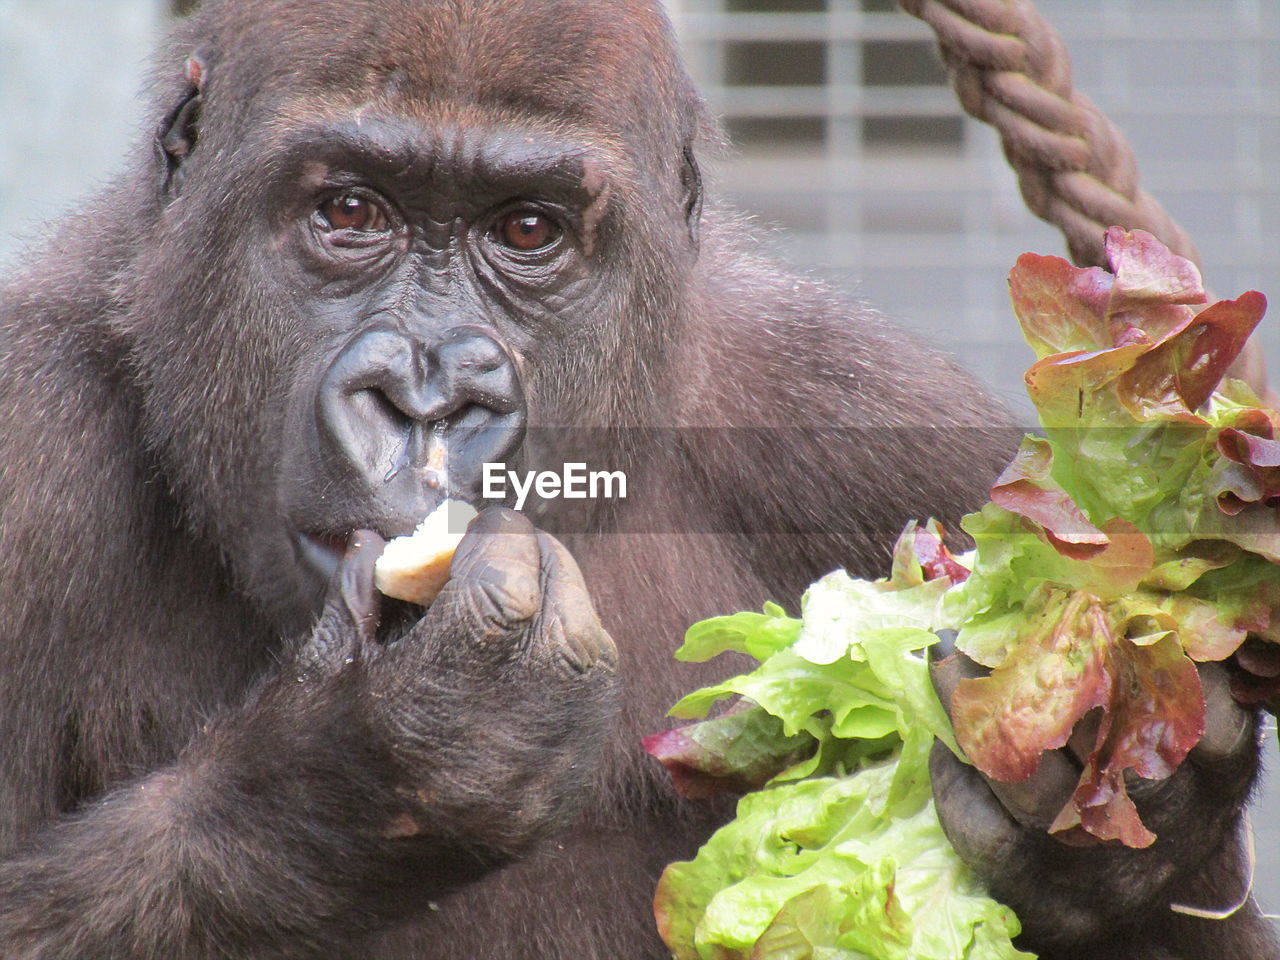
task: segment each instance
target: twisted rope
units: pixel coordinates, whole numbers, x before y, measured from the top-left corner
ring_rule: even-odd
[[[1122,133],[1087,98],[1072,88],[1070,60],[1061,39],[1027,0],[899,0],[904,10],[927,23],[934,31],[961,104],[968,114],[997,128],[1006,157],[1018,176],[1022,195],[1034,214],[1063,230],[1073,260],[1080,266],[1105,265],[1102,241],[1107,226],[1147,229],[1179,255],[1196,260],[1196,250],[1183,230],[1149,194],[1140,189],[1134,155]]]
[[[1078,266],[1106,266],[1102,237],[1109,226],[1148,230],[1178,255],[1198,263],[1199,256],[1189,237],[1154,198],[1139,187],[1135,156],[1125,137],[1089,99],[1072,88],[1070,59],[1060,37],[1027,0],[898,0],[902,9],[927,23],[934,32],[960,102],[968,114],[993,126],[999,133],[1006,158],[1017,174],[1022,195],[1031,212],[1062,230],[1072,258]],[[1260,393],[1266,390],[1266,375],[1259,348],[1252,340],[1232,366],[1231,374],[1248,380]]]

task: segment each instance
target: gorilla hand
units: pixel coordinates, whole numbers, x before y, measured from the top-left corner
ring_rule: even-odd
[[[305,677],[331,683],[354,671],[371,743],[379,744],[390,760],[394,790],[405,806],[387,825],[387,837],[435,835],[469,839],[477,852],[503,859],[569,821],[592,774],[615,703],[617,653],[597,618],[576,564],[562,545],[513,511],[492,507],[474,521],[453,558],[450,580],[423,617],[400,639],[385,647],[374,640],[380,602],[373,585],[373,567],[384,542],[366,530],[354,535],[316,632],[302,654]]]
[[[1130,776],[1128,787],[1144,822],[1158,838],[1145,850],[1099,844],[1071,845],[1048,833],[1048,826],[1073,793],[1090,743],[1083,720],[1065,749],[1045,753],[1035,774],[1026,781],[1001,784],[958,760],[941,742],[935,744],[930,765],[935,799],[943,828],[958,853],[984,880],[993,896],[1016,910],[1025,931],[1018,942],[1048,958],[1179,958],[1274,957],[1277,951],[1268,926],[1250,899],[1227,919],[1217,920],[1188,916],[1184,908],[1228,913],[1248,896],[1251,867],[1243,850],[1242,812],[1257,769],[1256,716],[1231,700],[1225,667],[1212,662],[1199,666],[1206,699],[1206,733],[1172,777],[1155,782]],[[952,648],[953,633],[934,648],[933,681],[946,706],[960,680],[985,674],[986,670]]]
[[[78,815],[54,823],[0,863],[0,940],[13,960],[60,957],[305,958],[332,956],[336,940],[384,927],[515,856],[570,819],[592,773],[614,707],[616,650],[596,618],[577,567],[562,546],[510,511],[493,509],[478,517],[453,558],[453,578],[424,617],[401,638],[383,647],[375,637],[379,605],[372,578],[381,538],[364,532],[355,536],[333,584],[322,618],[296,659],[243,706],[209,725],[173,765],[116,790]]]

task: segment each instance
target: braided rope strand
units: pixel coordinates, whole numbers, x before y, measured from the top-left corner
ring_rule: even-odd
[[[997,129],[1006,158],[1017,175],[1022,196],[1031,212],[1062,231],[1072,258],[1078,266],[1106,266],[1103,238],[1108,226],[1147,230],[1177,254],[1198,263],[1199,255],[1187,234],[1153,197],[1139,187],[1135,156],[1125,136],[1088,98],[1073,89],[1069,56],[1057,32],[1043,19],[1030,0],[898,0],[903,10],[927,23],[934,32],[963,110]],[[1256,340],[1250,340],[1229,371],[1273,402],[1277,398],[1267,391],[1265,366]]]
[[[1006,157],[1017,174],[1022,195],[1034,214],[1063,230],[1073,260],[1080,266],[1105,265],[1102,239],[1107,226],[1147,229],[1180,255],[1197,261],[1195,248],[1183,230],[1152,197],[1139,187],[1135,157],[1125,137],[1090,100],[1072,88],[1070,60],[1059,36],[1027,0],[900,0],[901,7],[933,28],[961,104],[969,114],[997,128]]]

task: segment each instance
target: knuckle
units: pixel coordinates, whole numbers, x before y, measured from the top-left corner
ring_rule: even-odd
[[[544,578],[549,588],[555,588],[572,592],[576,590],[585,592],[585,583],[576,562],[565,546],[557,539],[542,531],[537,531],[537,538]]]
[[[540,605],[540,593],[537,568],[522,558],[505,554],[479,557],[450,582],[435,603],[442,607],[441,601],[452,602],[452,615],[476,626],[496,626],[508,630],[531,619],[537,612]]]
[[[539,599],[536,579],[527,576],[527,571],[515,571],[507,569],[507,565],[489,564],[473,582],[472,595],[481,602],[480,611],[487,620],[504,627],[511,627],[529,620],[538,611]]]
[[[617,649],[612,639],[602,626],[585,591],[579,591],[572,598],[558,597],[550,601],[544,608],[536,626],[538,642],[556,653],[578,673],[584,673],[596,667],[601,667],[611,670],[616,669],[618,661]]]
[[[1200,674],[1205,701],[1205,725],[1204,734],[1192,753],[1193,760],[1200,763],[1221,761],[1244,756],[1256,747],[1255,727],[1256,719],[1254,712],[1238,704],[1231,695],[1229,678],[1219,663],[1200,664]]]
[[[507,529],[505,525],[490,517],[487,510],[472,526],[460,543],[454,557],[453,568],[455,576],[469,576],[474,575],[490,564],[513,563],[521,566],[537,568],[538,560],[537,541],[533,533],[518,529]]]
[[[544,559],[544,593],[543,620],[550,627],[555,627],[551,640],[571,648],[592,665],[599,662],[616,667],[617,653],[614,643],[600,622],[590,595],[576,562],[562,544],[545,533],[539,533]]]
[[[599,666],[611,671],[616,669],[617,655],[612,640],[598,623],[590,624],[583,628],[576,628],[558,613],[552,612],[541,620],[540,639],[575,674],[584,674]]]

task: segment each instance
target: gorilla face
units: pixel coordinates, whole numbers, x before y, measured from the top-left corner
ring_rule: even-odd
[[[284,150],[302,159],[293,182],[295,203],[280,240],[295,287],[303,295],[318,284],[332,291],[311,326],[334,331],[323,343],[320,359],[303,370],[292,397],[281,486],[285,512],[310,571],[327,580],[351,529],[369,525],[386,536],[404,532],[447,495],[477,502],[483,463],[513,457],[528,414],[521,371],[535,331],[547,331],[574,313],[587,318],[601,314],[585,251],[592,239],[587,218],[597,200],[582,184],[582,148],[531,136],[514,141],[505,130],[433,131],[365,119],[357,131],[346,125],[317,125]]]
[[[574,118],[571,104],[513,101],[526,87],[546,97],[558,71],[539,42],[540,74],[524,68],[480,102],[452,98],[431,70],[430,44],[407,47],[401,30],[383,38],[388,58],[355,86],[341,65],[294,77],[290,86],[243,103],[245,80],[270,70],[274,51],[242,48],[236,61],[187,61],[188,86],[167,111],[157,141],[168,168],[159,229],[165,236],[134,269],[139,297],[126,323],[143,378],[147,431],[188,525],[214,538],[241,588],[281,621],[298,626],[310,619],[351,531],[363,526],[388,537],[407,532],[446,495],[477,502],[484,462],[538,459],[522,440],[526,426],[652,422],[654,385],[619,391],[618,384],[642,383],[648,363],[674,336],[676,281],[691,261],[689,159],[675,136],[657,170],[640,166],[656,152],[607,115]],[[419,4],[412,11],[428,34],[439,9]],[[601,400],[606,382],[611,396],[638,397],[630,410]],[[227,110],[218,93],[240,87],[238,110]],[[533,48],[497,53],[529,63]],[[482,74],[485,56],[473,52],[471,69]],[[545,11],[546,5],[516,3],[511,9]]]

